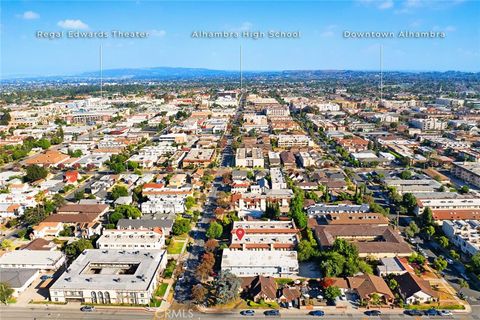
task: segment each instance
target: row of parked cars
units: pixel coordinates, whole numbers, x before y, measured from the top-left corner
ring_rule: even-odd
[[[438,310],[433,308],[424,311],[416,310],[406,310],[403,312],[407,315],[412,316],[451,316],[452,312],[448,310]],[[268,310],[263,312],[265,316],[280,316],[280,310]],[[363,313],[368,316],[379,316],[382,314],[380,310],[368,310]],[[244,310],[239,313],[244,316],[254,316],[256,311],[252,310]],[[321,310],[310,311],[309,315],[314,316],[324,316],[325,312]]]

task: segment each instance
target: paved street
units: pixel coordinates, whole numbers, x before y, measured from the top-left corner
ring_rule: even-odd
[[[37,320],[56,319],[67,319],[71,320],[82,319],[156,319],[232,319],[267,318],[279,318],[277,317],[266,317],[261,310],[257,310],[255,316],[251,317],[242,316],[239,312],[232,313],[228,312],[218,313],[211,313],[189,312],[188,310],[178,311],[169,311],[166,316],[163,312],[156,313],[137,309],[131,310],[125,309],[98,309],[94,312],[88,313],[72,309],[67,309],[63,306],[50,306],[48,310],[44,307],[37,306],[30,308],[8,307],[1,306],[0,311],[0,319],[5,320],[14,320],[33,319]],[[360,314],[327,314],[319,319],[380,319],[384,320],[411,319],[447,319],[470,320],[480,320],[480,307],[476,306],[473,310],[471,314],[457,314],[453,316],[446,316],[442,317],[438,316],[431,317],[427,316],[417,317],[412,317],[401,314],[387,314],[377,317],[370,317]],[[306,311],[294,310],[281,311],[280,319],[302,319],[317,318],[308,315]]]

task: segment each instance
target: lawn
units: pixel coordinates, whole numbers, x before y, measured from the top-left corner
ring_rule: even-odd
[[[154,295],[159,298],[163,298],[168,287],[168,283],[161,283],[157,288]]]
[[[247,305],[252,308],[272,309],[278,309],[280,308],[277,302],[267,302],[262,300],[257,303],[258,302],[250,301],[251,300],[247,301]]]
[[[166,267],[164,271],[163,277],[166,278],[171,278],[174,272],[176,265],[176,260],[170,259],[172,260],[169,260]]]
[[[168,246],[167,249],[168,254],[180,254],[182,251],[183,245],[184,247],[184,242],[177,241],[173,240]]]

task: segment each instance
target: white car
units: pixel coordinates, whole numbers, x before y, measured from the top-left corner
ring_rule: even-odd
[[[448,258],[444,259],[446,260],[449,265],[450,263],[450,265],[454,263],[454,261],[452,259]]]
[[[440,316],[449,316],[453,315],[451,311],[447,310],[439,310],[438,312]]]

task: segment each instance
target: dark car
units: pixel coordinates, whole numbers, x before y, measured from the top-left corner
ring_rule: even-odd
[[[379,316],[381,315],[381,311],[377,310],[367,310],[369,311],[365,311],[365,315],[370,316]]]
[[[95,307],[91,306],[84,306],[79,309],[83,312],[91,312],[95,311]]]
[[[422,316],[423,314],[424,313],[418,310],[407,310],[404,312],[406,315],[413,316]]]
[[[425,311],[425,315],[430,316],[435,316],[439,315],[439,312],[435,309],[429,309]]]
[[[44,281],[48,279],[53,279],[53,276],[51,275],[43,275],[39,278],[43,281]]]
[[[320,310],[314,310],[316,311],[311,311],[309,314],[309,315],[314,316],[324,316],[325,314],[325,312]]]
[[[268,310],[264,312],[264,315],[267,316],[280,316],[280,314],[279,310]]]
[[[255,311],[253,310],[244,310],[240,312],[241,315],[246,316],[253,316],[255,315]]]

